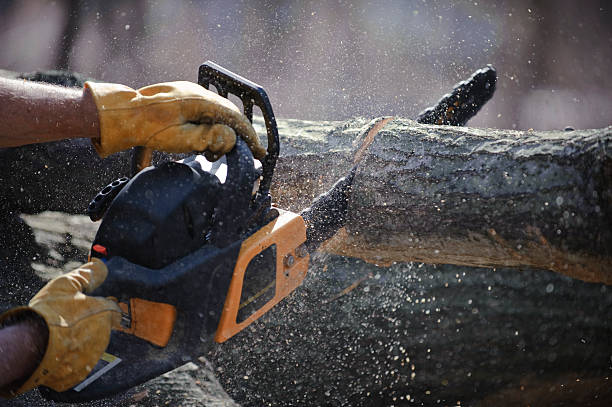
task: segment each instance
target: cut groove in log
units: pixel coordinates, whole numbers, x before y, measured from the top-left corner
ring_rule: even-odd
[[[366,154],[369,147],[373,142],[375,137],[378,133],[387,123],[393,119],[391,116],[387,118],[383,118],[375,122],[366,134],[361,145],[355,154],[353,160],[353,164],[358,164],[362,161]]]

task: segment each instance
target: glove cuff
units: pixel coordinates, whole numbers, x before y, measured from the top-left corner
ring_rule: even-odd
[[[95,102],[98,114],[100,130],[100,138],[92,139],[92,143],[96,151],[102,159],[112,154],[130,148],[139,144],[132,139],[134,134],[138,129],[135,128],[131,129],[129,118],[134,114],[129,111],[133,100],[140,96],[137,91],[124,85],[109,83],[100,83],[87,81],[84,85],[84,92],[90,94]],[[129,131],[123,131],[123,127],[127,127]]]
[[[12,396],[18,395],[41,385],[46,386],[56,391],[60,392],[68,390],[76,385],[86,378],[93,369],[104,352],[110,340],[111,326],[111,312],[106,312],[89,318],[69,327],[64,327],[48,324],[49,336],[45,353],[39,365],[32,374],[16,391],[12,392]]]
[[[84,294],[92,291],[104,281],[108,272],[104,263],[98,259],[93,260],[70,273],[52,280],[33,297],[28,307],[15,308],[0,316],[0,324],[11,324],[38,316],[48,331],[48,339],[40,362],[29,378],[22,383],[13,383],[13,388],[3,389],[3,396],[13,397],[43,384],[59,392],[70,389],[87,377],[97,363],[108,345],[112,327],[119,325],[121,310],[114,301],[99,297],[89,297]]]

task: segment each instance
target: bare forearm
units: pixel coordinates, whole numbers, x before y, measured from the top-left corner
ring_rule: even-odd
[[[38,321],[33,320],[29,321],[23,321],[6,327],[0,328],[0,390],[22,382],[30,376],[38,365],[45,350],[48,334],[46,328]]]
[[[0,147],[12,147],[35,143],[52,141],[70,138],[94,138],[99,137],[99,127],[97,111],[93,98],[82,90],[20,80],[15,80],[0,78]]]

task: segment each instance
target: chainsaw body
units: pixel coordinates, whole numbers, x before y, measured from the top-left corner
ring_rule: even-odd
[[[247,117],[251,120],[253,104],[259,106],[264,114],[268,136],[268,153],[260,166],[245,143],[238,137],[235,148],[219,161],[211,163],[202,156],[192,157],[181,162],[169,162],[145,168],[130,179],[123,178],[106,187],[92,203],[96,217],[102,215],[102,222],[92,245],[91,256],[104,260],[109,270],[108,278],[92,295],[117,297],[123,312],[121,329],[112,331],[110,343],[103,357],[85,380],[71,390],[61,393],[41,387],[42,396],[56,401],[79,402],[107,397],[135,386],[177,367],[205,353],[214,341],[223,342],[239,332],[266,312],[300,285],[306,275],[309,258],[305,245],[307,228],[301,215],[273,208],[268,191],[279,147],[276,125],[267,96],[262,88],[211,63],[200,66],[200,84],[207,87],[212,83],[223,97],[231,93],[242,99]]]

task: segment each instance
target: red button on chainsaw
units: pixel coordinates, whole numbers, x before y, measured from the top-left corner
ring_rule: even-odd
[[[99,244],[95,244],[94,246],[93,244],[92,250],[99,254],[106,256],[108,255],[108,253],[107,248]]]

